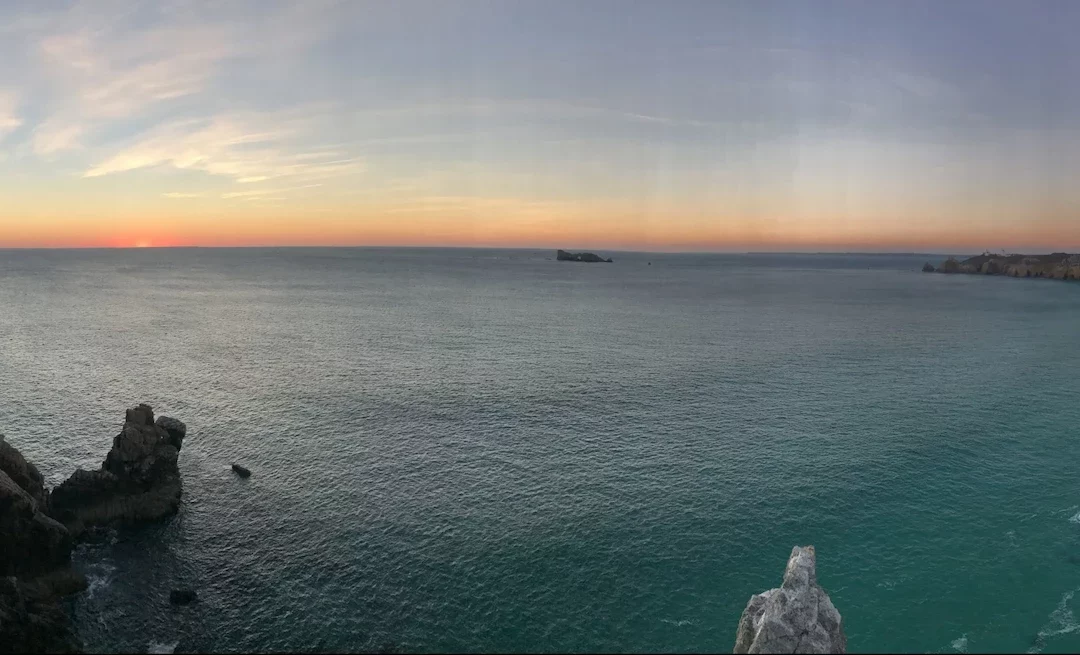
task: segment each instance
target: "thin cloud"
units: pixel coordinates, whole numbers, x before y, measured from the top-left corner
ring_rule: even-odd
[[[23,121],[16,113],[17,97],[14,92],[6,91],[0,91],[0,138],[2,138],[22,125]]]
[[[82,177],[91,178],[158,166],[170,166],[177,169],[201,171],[210,175],[226,177],[240,183],[251,183],[280,178],[308,181],[359,173],[364,170],[363,163],[356,157],[339,158],[339,151],[309,150],[301,145],[306,126],[304,121],[292,121],[287,117],[270,114],[223,115],[208,121],[183,121],[156,128],[85,172]]]
[[[32,143],[34,152],[41,156],[47,156],[58,152],[77,149],[81,147],[80,140],[85,130],[83,125],[76,123],[71,123],[58,119],[53,119],[38,126],[34,131]]]

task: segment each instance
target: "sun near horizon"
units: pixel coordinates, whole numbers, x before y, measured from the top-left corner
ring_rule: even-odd
[[[643,2],[547,3],[407,2],[200,3],[9,3],[0,8],[0,58],[11,63],[0,75],[0,247],[343,246],[575,247],[664,251],[951,251],[1080,249],[1080,117],[1072,110],[1080,99],[1080,48],[1067,28],[1080,18],[1080,6],[1058,3],[686,2],[674,6]],[[941,26],[965,23],[964,34]]]

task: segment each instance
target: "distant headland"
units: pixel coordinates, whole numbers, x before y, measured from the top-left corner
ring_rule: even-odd
[[[557,251],[557,261],[570,261],[594,263],[611,263],[614,261],[611,258],[605,259],[593,253],[588,252],[576,253],[567,252],[561,249]]]
[[[998,255],[985,253],[959,261],[951,256],[936,268],[928,262],[922,268],[923,272],[934,272],[950,274],[970,274],[1001,275],[1013,277],[1031,277],[1070,280],[1080,280],[1080,255],[1065,253],[1054,253],[1046,255]]]

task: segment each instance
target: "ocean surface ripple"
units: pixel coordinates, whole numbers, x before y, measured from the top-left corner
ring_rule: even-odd
[[[615,264],[558,263],[548,251],[383,249],[149,250],[129,251],[0,251],[0,430],[56,484],[78,467],[98,467],[127,407],[142,400],[190,427],[180,459],[185,488],[181,513],[160,524],[106,532],[79,546],[75,559],[92,584],[73,604],[80,632],[91,652],[292,651],[729,651],[740,612],[751,594],[776,586],[792,545],[813,543],[819,551],[819,578],[843,616],[852,652],[1076,651],[1080,646],[1072,596],[1080,586],[1080,403],[1080,284],[918,273],[924,256],[614,254]],[[180,609],[168,605],[170,588],[197,588],[200,601]],[[246,481],[231,474],[232,461],[254,471]]]

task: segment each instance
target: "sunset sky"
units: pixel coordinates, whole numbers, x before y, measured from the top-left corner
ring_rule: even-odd
[[[474,245],[658,250],[861,250],[948,251],[1080,249],[1080,2],[904,1],[844,2],[431,1],[25,2],[0,2],[0,247],[182,245]]]

